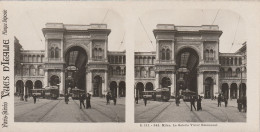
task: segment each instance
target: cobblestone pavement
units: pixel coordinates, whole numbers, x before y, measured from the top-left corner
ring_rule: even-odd
[[[14,110],[15,114],[15,119],[14,117],[15,122],[125,122],[125,98],[118,98],[115,106],[112,100],[110,105],[106,105],[106,98],[92,97],[91,100],[91,109],[80,109],[80,105],[79,100],[72,100],[71,97],[68,104],[65,103],[64,98],[60,98],[56,100],[41,99],[37,99],[36,105],[33,102],[33,98],[28,98],[28,102],[20,101],[18,97],[15,97],[15,106]]]
[[[168,101],[170,102],[148,101],[146,106],[144,106],[144,102],[143,100],[139,100],[139,104],[135,104],[135,122],[141,123],[142,122],[246,122],[246,113],[244,112],[239,112],[237,108],[237,105],[236,100],[229,100],[228,105],[226,108],[223,102],[221,107],[217,107],[217,100],[202,100],[202,111],[191,111],[190,106],[190,102],[185,102],[181,100],[180,106],[176,106],[174,98]]]

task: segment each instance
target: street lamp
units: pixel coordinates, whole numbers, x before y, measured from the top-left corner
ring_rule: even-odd
[[[21,73],[21,78],[23,86],[23,91],[20,89],[20,95],[22,91],[24,94],[24,92],[25,88],[23,78],[23,63],[21,63],[21,68],[22,66]],[[20,97],[22,98],[19,100],[23,101],[24,99],[24,95]]]

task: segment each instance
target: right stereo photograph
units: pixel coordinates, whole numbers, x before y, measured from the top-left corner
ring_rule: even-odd
[[[194,10],[154,10],[140,15],[135,27],[135,81],[134,85],[135,111],[135,123],[161,122],[246,122],[247,116],[247,45],[246,25],[243,19],[240,15],[229,10],[211,10],[198,9]]]

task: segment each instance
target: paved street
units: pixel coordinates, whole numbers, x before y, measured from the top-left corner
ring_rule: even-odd
[[[69,104],[65,104],[64,98],[59,98],[58,100],[38,99],[36,104],[33,103],[33,98],[29,98],[28,102],[21,101],[15,96],[15,122],[125,122],[125,98],[117,98],[117,105],[114,105],[112,99],[110,105],[106,105],[106,98],[92,97],[91,100],[91,109],[79,109],[79,100],[73,100],[70,98]]]
[[[229,107],[225,107],[223,101],[222,103],[222,107],[217,107],[217,100],[202,100],[202,111],[190,111],[190,102],[184,102],[181,100],[180,106],[176,106],[175,101],[176,100],[172,99],[168,102],[150,101],[147,102],[147,106],[145,108],[143,100],[139,100],[139,104],[135,104],[135,122],[141,123],[142,122],[246,122],[246,113],[238,111],[237,106],[236,100],[229,101],[228,106]]]

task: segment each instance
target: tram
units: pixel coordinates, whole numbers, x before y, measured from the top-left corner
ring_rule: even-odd
[[[170,100],[170,92],[169,88],[159,88],[155,90],[156,92],[156,99],[163,100],[161,101],[166,101],[166,102]]]
[[[81,94],[85,93],[85,91],[77,88],[72,88],[74,89],[71,89],[70,96],[73,97],[71,98],[76,100],[79,99],[80,95]]]
[[[154,99],[155,101],[156,95],[156,91],[154,90],[150,91],[144,91],[142,92],[143,98],[150,99]]]
[[[45,90],[45,98],[52,99],[57,99],[59,96],[59,90],[57,86],[52,86],[50,87],[46,87]]]
[[[191,91],[187,89],[183,91],[182,90],[182,95],[183,101],[188,102],[189,102],[192,96],[196,96],[196,92]]]
[[[35,96],[39,98],[40,97],[44,98],[45,96],[45,89],[41,89],[43,88],[39,89],[32,89],[31,92],[32,90],[32,95],[37,95]]]

